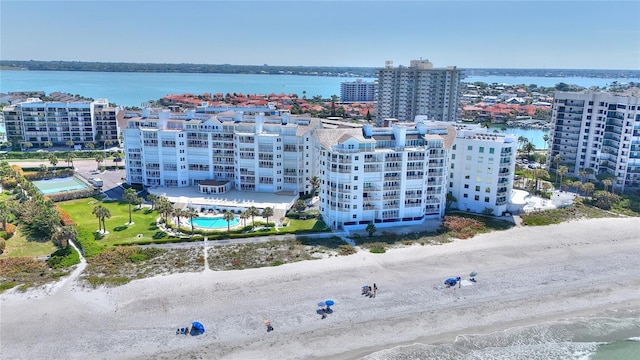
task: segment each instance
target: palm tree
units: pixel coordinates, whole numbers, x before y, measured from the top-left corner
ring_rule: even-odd
[[[544,134],[543,137],[543,139],[548,149],[548,143],[549,139],[550,139],[548,134]]]
[[[53,143],[49,141],[45,141],[43,144],[44,147],[47,148],[51,148],[53,145]]]
[[[95,155],[95,161],[97,162],[98,166],[97,170],[100,170],[100,165],[105,159],[104,154],[100,153],[99,153]]]
[[[578,171],[578,175],[580,178],[581,182],[587,181],[586,180],[587,173],[585,169],[581,169]]]
[[[172,213],[173,207],[171,203],[166,197],[162,196],[156,201],[156,209],[159,213],[163,215],[164,221],[166,225],[167,222],[168,215]]]
[[[66,156],[66,160],[65,160],[68,166],[73,166],[73,159],[77,156],[72,152],[68,152]]]
[[[252,227],[255,227],[255,224],[254,217],[259,215],[259,212],[255,206],[252,206],[247,209],[247,211],[249,216],[251,216],[252,222]]]
[[[138,198],[136,190],[132,188],[127,188],[129,189],[126,189],[123,196],[125,201],[127,201],[128,205],[129,215],[129,220],[128,224],[133,224],[132,219],[132,204],[136,202]]]
[[[555,166],[556,172],[556,182],[558,182],[558,173],[557,171],[561,162],[562,162],[562,157],[560,154],[556,154],[553,158],[553,162]]]
[[[562,184],[562,180],[563,176],[567,174],[568,170],[569,169],[565,166],[559,166],[556,172],[556,175],[559,176],[560,176],[560,187]]]
[[[535,144],[531,143],[532,142],[528,142],[523,145],[522,150],[527,152],[527,156],[529,156],[532,151],[533,153],[536,149]]]
[[[588,182],[583,185],[583,190],[585,194],[585,196],[589,196],[593,193],[595,189],[595,185],[593,183],[589,182]]]
[[[613,183],[611,179],[604,179],[602,182],[604,186],[605,191],[608,191],[608,188],[611,187],[612,183]]]
[[[185,215],[185,211],[181,209],[175,208],[172,210],[172,214],[175,218],[176,216],[176,227],[178,232],[180,232],[180,227],[181,223],[180,221],[181,217]]]
[[[106,140],[103,144],[103,149],[107,150],[106,149],[106,147],[109,146],[113,145],[113,141],[111,140]]]
[[[269,217],[273,216],[274,211],[273,210],[271,207],[265,207],[262,212],[262,217],[266,218],[267,225],[268,227],[269,221]]]
[[[373,222],[372,222],[367,225],[366,230],[368,233],[371,238],[376,231],[377,230],[376,227]]]
[[[250,216],[247,210],[245,210],[239,217],[242,221],[243,219],[243,226],[246,227],[246,221]]]
[[[320,179],[318,176],[314,176],[310,178],[307,179],[312,187],[312,196],[315,196],[318,188],[319,188],[320,184]]]
[[[157,202],[159,198],[157,195],[148,193],[150,194],[147,195],[147,200],[151,203],[152,207],[151,210],[154,210],[155,208],[156,202]]]
[[[525,144],[529,142],[527,138],[523,136],[519,136],[517,140],[517,142],[519,145],[518,147],[520,148]]]
[[[194,228],[193,219],[197,217],[198,217],[198,212],[196,209],[189,207],[185,212],[185,214],[184,215],[189,218],[191,227],[191,234],[193,237],[194,233]]]
[[[106,208],[101,205],[99,205],[93,208],[92,214],[93,214],[98,218],[99,224],[99,232],[103,232],[106,231],[106,227],[105,218],[110,218],[111,216],[110,211]]]
[[[228,228],[228,232],[230,232],[230,221],[234,219],[234,213],[228,210],[223,213],[223,218],[226,222],[227,221]]]

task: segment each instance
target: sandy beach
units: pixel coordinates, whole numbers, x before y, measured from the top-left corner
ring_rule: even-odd
[[[415,245],[374,254],[363,251],[351,256],[309,261],[267,268],[225,272],[205,271],[144,279],[116,288],[88,289],[72,280],[48,288],[21,293],[10,291],[0,296],[0,353],[3,359],[95,359],[356,359],[379,350],[403,344],[452,342],[458,334],[485,333],[535,322],[640,308],[640,220],[635,218],[576,221],[543,227],[520,227],[436,246]],[[459,275],[465,280],[473,270],[478,271],[477,283],[464,282],[462,287],[440,288],[446,278]],[[176,328],[190,325],[193,320],[203,323],[207,331],[201,336],[175,335]],[[319,301],[334,299],[333,312],[324,319],[317,313]],[[376,298],[361,295],[361,286],[374,283],[379,287]],[[268,318],[275,330],[267,333],[264,322]]]

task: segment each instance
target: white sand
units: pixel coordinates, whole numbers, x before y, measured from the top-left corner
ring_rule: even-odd
[[[3,359],[93,358],[112,359],[140,358],[157,359],[253,359],[356,358],[380,349],[402,344],[448,342],[461,333],[484,333],[503,328],[578,315],[595,314],[604,309],[640,308],[640,220],[629,218],[579,221],[544,227],[520,227],[439,246],[412,246],[377,255],[362,251],[355,255],[289,264],[278,267],[238,271],[190,273],[140,280],[118,288],[91,290],[81,288],[73,281],[54,287],[22,294],[10,292],[0,297],[0,354]],[[478,271],[477,283],[459,288],[437,289],[449,275],[467,278],[472,269]],[[189,325],[193,321],[201,321],[208,330],[201,336],[174,335],[176,328]],[[334,299],[333,313],[322,321],[316,312],[318,301]],[[361,285],[378,284],[377,298],[361,296]],[[267,334],[263,319],[270,320],[276,330]]]

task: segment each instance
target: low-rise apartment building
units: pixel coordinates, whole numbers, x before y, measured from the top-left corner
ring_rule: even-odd
[[[280,116],[268,117],[261,113],[250,117],[240,112],[231,112],[215,114],[199,114],[192,110],[182,113],[172,113],[167,110],[152,111],[148,109],[140,113],[129,112],[124,137],[124,143],[128,182],[148,186],[169,186],[176,187],[197,186],[201,181],[209,180],[232,183],[234,188],[242,191],[308,193],[311,189],[308,179],[315,175],[314,171],[317,167],[317,154],[314,150],[316,138],[314,131],[322,126],[319,119],[295,117],[285,113]]]
[[[5,107],[2,110],[5,120],[7,138],[13,142],[28,142],[37,147],[43,147],[47,142],[55,145],[64,146],[70,141],[76,144],[82,144],[88,142],[103,142],[110,139],[114,144],[118,142],[118,127],[116,119],[117,108],[109,106],[107,99],[99,99],[95,101],[45,102],[37,98],[31,98],[23,102]]]

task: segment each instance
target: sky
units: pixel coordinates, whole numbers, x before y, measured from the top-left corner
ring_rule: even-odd
[[[90,1],[0,1],[0,60],[50,60],[155,63],[188,63],[254,65],[383,67],[385,60],[393,60],[394,66],[407,65],[411,59],[429,59],[437,68],[453,65],[465,68],[517,68],[640,69],[640,1],[539,0],[465,1],[450,0],[446,1],[313,1],[307,0],[285,1]]]

